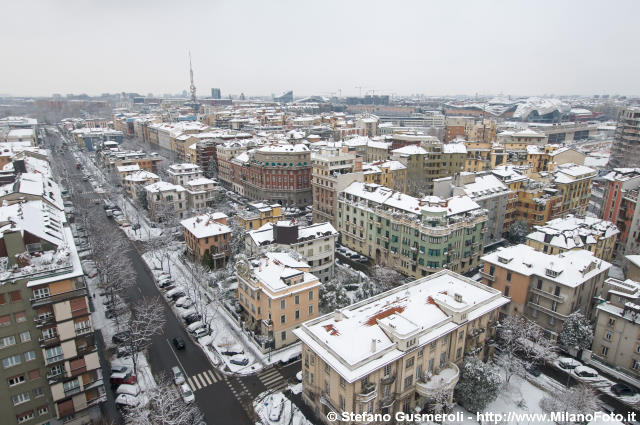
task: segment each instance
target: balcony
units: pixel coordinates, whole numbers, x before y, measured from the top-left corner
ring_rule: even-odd
[[[85,346],[77,347],[77,352],[79,356],[81,355],[85,355],[96,350],[97,347],[94,345],[87,345]]]
[[[370,401],[377,397],[377,386],[373,383],[369,383],[364,385],[359,394],[356,395],[356,400],[360,402],[365,403]]]
[[[38,308],[38,307],[75,298],[82,296],[88,296],[87,288],[80,288],[74,290],[58,294],[30,300],[33,308]]]
[[[495,276],[492,275],[481,270],[480,269],[479,273],[481,276],[481,277],[485,278],[490,281],[493,282],[495,281]]]
[[[394,382],[396,378],[396,377],[395,373],[394,375],[389,375],[382,378],[380,382],[381,382],[381,385],[386,385],[390,384]]]
[[[427,378],[423,378],[416,382],[416,392],[421,396],[428,398],[430,398],[439,393],[443,392],[453,391],[453,389],[457,383],[459,378],[459,368],[453,363],[449,363],[435,375]]]
[[[563,303],[565,302],[565,297],[552,294],[552,293],[548,292],[535,288],[531,288],[530,291],[535,294],[538,294],[547,298]]]
[[[41,348],[49,347],[53,345],[58,344],[60,341],[58,334],[54,336],[44,336],[38,339]]]
[[[80,386],[67,390],[64,390],[65,397],[69,397],[77,394],[83,391],[80,387]]]
[[[34,322],[36,327],[41,327],[46,325],[49,324],[55,323],[55,317],[52,313],[51,315],[39,317],[34,318]]]
[[[552,310],[552,309],[543,306],[532,301],[529,301],[527,304],[532,308],[550,315],[562,320],[567,320],[568,316],[562,314]]]

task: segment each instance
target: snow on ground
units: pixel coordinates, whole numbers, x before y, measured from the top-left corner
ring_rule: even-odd
[[[261,424],[266,425],[274,424],[291,425],[303,425],[312,424],[294,404],[281,392],[270,393],[269,391],[261,394],[255,399],[253,404],[255,412],[260,418]]]
[[[157,387],[157,384],[154,378],[147,360],[145,353],[140,353],[137,360],[138,363],[137,368],[137,384],[139,387],[141,392],[138,398],[142,406],[147,403],[146,395],[150,389]],[[133,370],[133,362],[130,356],[119,358],[113,356],[110,363],[114,364],[126,366]]]
[[[134,205],[128,197],[121,195],[117,196],[117,204],[120,206],[125,217],[131,224],[131,226],[121,227],[130,240],[147,241],[153,237],[157,237],[162,233],[162,229],[155,227],[156,228],[151,227],[149,220],[144,212],[139,211]],[[135,230],[133,229],[133,225],[140,225],[139,229]]]
[[[104,343],[107,348],[112,346],[112,338],[116,331],[115,323],[111,320],[106,318],[105,313],[105,307],[103,303],[106,299],[100,296],[98,287],[99,281],[99,277],[89,278],[85,275],[85,281],[89,289],[89,294],[91,294],[94,310],[91,315],[94,329],[101,331],[103,337]]]

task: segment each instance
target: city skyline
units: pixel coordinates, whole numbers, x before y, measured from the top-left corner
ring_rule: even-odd
[[[637,40],[639,31],[632,21],[640,10],[636,2],[618,2],[605,9],[596,1],[531,4],[526,5],[500,2],[406,2],[393,10],[381,2],[325,2],[321,5],[280,2],[266,4],[258,2],[194,2],[188,8],[168,2],[115,2],[87,5],[76,1],[66,2],[63,7],[39,0],[27,4],[3,4],[3,16],[29,16],[29,31],[25,31],[24,20],[10,18],[0,31],[1,36],[12,41],[5,50],[4,61],[7,65],[0,70],[0,92],[16,96],[49,96],[55,93],[84,93],[95,95],[107,92],[174,93],[189,89],[188,50],[192,51],[195,83],[199,97],[209,95],[211,87],[220,87],[225,98],[228,94],[266,96],[292,90],[297,95],[351,96],[371,93],[403,96],[418,93],[434,96],[464,94],[545,95],[640,94],[640,82],[633,78],[640,70],[640,65],[627,50],[625,40]]]

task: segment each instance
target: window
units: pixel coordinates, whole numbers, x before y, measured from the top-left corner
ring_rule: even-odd
[[[16,290],[9,293],[10,298],[11,302],[14,302],[22,300],[20,292]]]
[[[495,265],[491,265],[490,268],[489,273],[492,277],[495,273]]]
[[[610,317],[608,321],[608,326],[613,327],[615,326],[616,319],[612,317]]]
[[[409,375],[411,376],[407,376],[404,380],[404,389],[406,390],[410,388],[413,383],[413,375]]]
[[[604,346],[603,345],[601,352],[603,356],[607,356],[608,351],[608,347]]]
[[[640,370],[640,361],[636,360],[633,360],[632,367],[635,370]]]
[[[311,300],[313,300],[313,291],[309,291],[308,295],[308,299]]]
[[[8,337],[0,338],[0,349],[9,346],[14,345],[16,344],[16,340],[15,336],[6,336]]]
[[[283,299],[282,299],[280,303],[280,307],[281,309],[285,309],[285,305],[286,305],[285,301],[287,300]]]
[[[346,382],[343,377],[340,377],[340,386],[343,388],[345,388],[346,384]],[[343,409],[344,411],[344,408]]]
[[[412,358],[407,359],[405,363],[405,368],[407,369],[411,368],[414,364],[415,357],[414,359],[414,357],[410,357]]]
[[[48,407],[46,406],[41,406],[43,407],[39,407],[37,411],[40,416],[48,413]]]
[[[284,341],[286,340],[286,331],[282,331],[281,334],[281,340]]]
[[[543,280],[539,279],[537,281],[537,288],[538,290],[542,290],[542,281]]]
[[[418,365],[416,368],[416,374],[415,372],[416,381],[420,379],[421,378],[423,373],[422,372],[422,365]]]
[[[299,310],[297,310],[295,311],[295,315],[294,315],[296,320],[298,320],[300,318],[300,314]]]
[[[9,315],[2,315],[4,316],[0,316],[0,326],[4,327],[5,326],[9,326],[11,323],[11,316]]]
[[[295,299],[295,304],[298,305],[300,301],[299,295],[295,295],[294,301]]]
[[[63,388],[65,392],[65,393],[74,391],[75,389],[79,388],[79,381],[76,379],[69,381],[63,383]]]
[[[430,344],[430,350],[432,351],[436,349],[437,345],[437,341],[432,341]]]
[[[30,341],[31,341],[31,336],[29,331],[25,331],[25,332],[20,333],[20,339],[22,343],[24,343]]]
[[[612,336],[611,332],[607,331],[605,334],[605,339],[609,341],[611,340],[611,336]]]
[[[345,411],[346,407],[345,399],[341,394],[339,397],[339,401],[340,409],[343,411]]]
[[[39,388],[35,388],[33,391],[34,398],[38,398],[43,396],[44,395],[44,391],[43,391],[42,387],[37,387]]]
[[[458,334],[458,341],[462,341],[464,336],[464,332],[462,329]]]
[[[422,357],[424,353],[424,348],[421,348],[418,352],[417,357],[418,355],[418,358]]]
[[[63,359],[63,355],[61,346],[55,346],[57,347],[50,348],[45,351],[46,363],[52,363]]]
[[[12,367],[21,363],[22,361],[21,356],[19,355],[15,355],[2,359],[3,366],[5,369],[8,368]]]
[[[8,381],[8,386],[10,387],[24,383],[26,379],[24,374],[20,375],[19,375],[9,378]]]
[[[48,287],[43,287],[45,288],[38,288],[33,290],[33,298],[37,300],[38,299],[40,299],[45,298],[50,296],[50,292]]]
[[[26,316],[24,311],[20,312],[18,312],[14,313],[14,316],[16,323],[26,322]]]
[[[32,411],[27,411],[29,412],[25,412],[17,416],[17,420],[19,424],[26,422],[34,418],[34,412]]]
[[[390,364],[386,364],[384,368],[384,376],[386,377],[390,375],[391,373],[391,366]],[[639,347],[640,349],[640,346]]]
[[[430,358],[432,359],[429,359],[428,368],[430,373],[433,373],[434,367],[434,358]]]
[[[36,359],[36,355],[35,351],[29,351],[24,353],[25,361],[29,361],[34,360]]]
[[[506,280],[509,282],[511,282],[512,274],[512,272],[510,271],[508,271],[506,276]]]
[[[330,386],[328,381],[326,379],[325,382],[325,391],[326,395],[330,395]]]
[[[284,324],[286,320],[286,315],[281,315],[281,323]]]
[[[510,289],[510,287],[509,286],[505,286],[504,293],[505,297],[509,297]]]
[[[310,305],[308,311],[309,309],[309,315],[312,315],[313,313],[313,305]]]
[[[12,402],[14,406],[17,405],[30,401],[31,397],[29,391],[12,396]]]
[[[439,366],[442,367],[445,365],[446,361],[446,353],[441,353],[440,358]]]
[[[456,355],[456,359],[459,359],[462,355],[462,349],[461,347],[457,349]]]

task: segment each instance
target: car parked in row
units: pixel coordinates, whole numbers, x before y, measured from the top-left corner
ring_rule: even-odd
[[[185,383],[185,377],[182,371],[178,366],[173,366],[172,369],[173,379],[175,384],[178,385]]]
[[[611,390],[615,395],[620,396],[632,396],[636,395],[638,391],[628,385],[621,383],[619,383],[612,386],[611,385]]]
[[[244,366],[248,365],[249,361],[249,359],[245,356],[241,354],[237,354],[237,355],[232,356],[230,360],[230,363],[237,365]]]
[[[185,383],[180,386],[181,393],[183,400],[186,404],[190,404],[191,403],[195,400],[195,396],[188,384]]]

